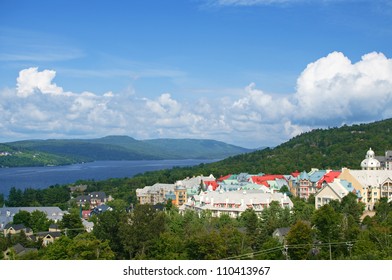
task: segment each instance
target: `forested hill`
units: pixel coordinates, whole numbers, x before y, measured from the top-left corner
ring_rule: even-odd
[[[6,166],[10,167],[14,166],[57,165],[100,160],[125,160],[180,159],[219,159],[234,155],[251,151],[248,149],[213,140],[185,139],[169,139],[137,140],[131,137],[125,136],[108,136],[103,138],[93,139],[79,139],[31,140],[12,142],[0,144],[0,152],[4,152],[0,159],[0,166]]]
[[[299,135],[284,143],[272,149],[268,148],[250,153],[234,156],[218,162],[203,166],[204,172],[213,172],[219,176],[220,174],[244,172],[255,173],[261,172],[266,173],[273,173],[288,174],[296,170],[301,171],[305,170],[309,171],[311,168],[328,169],[340,169],[344,167],[355,169],[359,169],[361,161],[365,158],[366,153],[370,147],[375,151],[376,156],[384,156],[386,150],[392,150],[392,119],[389,119],[372,123],[338,127],[340,128],[318,129]]]

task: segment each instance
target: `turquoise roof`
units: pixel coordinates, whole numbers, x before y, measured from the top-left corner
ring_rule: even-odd
[[[326,173],[326,171],[324,170],[314,171],[309,177],[309,180],[312,182],[318,182]]]
[[[301,180],[309,180],[309,176],[307,172],[305,171],[304,171],[300,173],[299,178]]]

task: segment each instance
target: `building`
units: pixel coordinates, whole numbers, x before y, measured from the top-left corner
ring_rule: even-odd
[[[263,209],[268,208],[272,201],[278,201],[281,206],[284,207],[292,208],[293,204],[289,197],[281,193],[266,193],[260,190],[253,190],[245,191],[239,190],[241,191],[235,191],[225,192],[221,191],[217,192],[203,192],[188,199],[188,200],[184,205],[180,207],[180,212],[185,212],[186,210],[190,210],[198,212],[206,211],[210,211],[213,217],[218,217],[221,215],[226,214],[233,218],[239,217],[246,209],[252,209],[257,213],[261,213]]]
[[[351,183],[345,180],[337,179],[335,179],[331,182],[323,184],[323,187],[316,193],[315,198],[315,208],[318,209],[324,205],[329,203],[330,201],[335,200],[341,201],[343,197],[347,195],[351,192],[356,193],[355,189],[354,188]]]
[[[45,213],[46,214],[48,219],[51,220],[55,223],[56,223],[61,220],[62,220],[64,214],[68,214],[68,212],[62,210],[58,207],[3,207],[1,208],[0,209],[0,230],[3,230],[4,228],[7,224],[12,224],[14,215],[20,211],[26,211],[30,213],[37,210]]]
[[[385,156],[375,156],[375,157],[380,163],[381,168],[387,170],[392,170],[392,151],[390,150],[389,150],[385,152]]]
[[[111,196],[107,197],[105,192],[93,192],[86,195],[81,195],[76,197],[75,200],[78,206],[84,206],[87,204],[89,204],[90,208],[91,209],[112,200]]]
[[[290,230],[290,227],[286,227],[282,228],[278,228],[273,232],[272,236],[275,238],[277,238],[280,243],[285,244],[286,238],[287,235]]]
[[[362,170],[379,170],[381,167],[381,165],[379,161],[375,158],[375,154],[373,150],[371,148],[367,151],[365,159],[361,162],[361,166]]]
[[[166,201],[166,194],[171,192],[174,193],[175,188],[175,184],[167,184],[157,183],[152,186],[146,186],[142,189],[136,189],[136,195],[138,200],[140,204],[150,204],[154,205],[160,203],[165,203]]]
[[[380,198],[384,197],[388,200],[392,200],[392,170],[380,170],[374,169],[356,170],[352,170],[345,168],[343,168],[339,178],[346,180],[352,184],[356,191],[359,191],[359,196],[361,197],[361,201],[365,203],[368,210],[373,210],[374,206],[378,202]]]
[[[27,235],[25,236],[30,236],[33,234],[32,229],[27,227],[22,224],[7,224],[4,228],[3,232],[4,236],[13,235],[21,233],[22,231]]]

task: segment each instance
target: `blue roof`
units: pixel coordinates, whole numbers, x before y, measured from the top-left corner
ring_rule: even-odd
[[[309,177],[307,172],[305,171],[304,171],[300,173],[299,178],[301,180],[309,180]]]
[[[314,182],[318,182],[326,173],[326,171],[324,170],[318,170],[320,171],[316,171],[310,175],[310,181]]]

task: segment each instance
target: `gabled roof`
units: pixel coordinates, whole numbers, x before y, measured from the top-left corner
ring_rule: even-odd
[[[299,180],[309,180],[310,179],[308,173],[306,171],[302,171],[304,172],[301,172],[299,176]]]
[[[231,176],[231,174],[229,174],[225,176],[222,176],[216,180],[219,182],[221,182],[230,178]]]
[[[278,235],[283,237],[287,235],[290,230],[290,227],[285,227],[281,228],[277,228],[274,232],[273,234],[274,236]]]
[[[37,235],[37,237],[41,237],[43,238],[49,235],[54,238],[60,237],[62,234],[62,233],[58,231],[54,232],[44,231],[46,232],[39,232],[35,235]]]
[[[22,224],[7,224],[4,229],[8,229],[13,228],[15,231],[25,229],[27,228]]]
[[[320,188],[322,187],[322,185],[324,182],[329,183],[333,182],[335,178],[338,178],[341,173],[341,171],[331,171],[324,174],[324,175],[318,182],[317,187]]]
[[[204,183],[207,188],[211,187],[213,191],[217,190],[215,189],[220,185],[215,181],[204,181]]]

